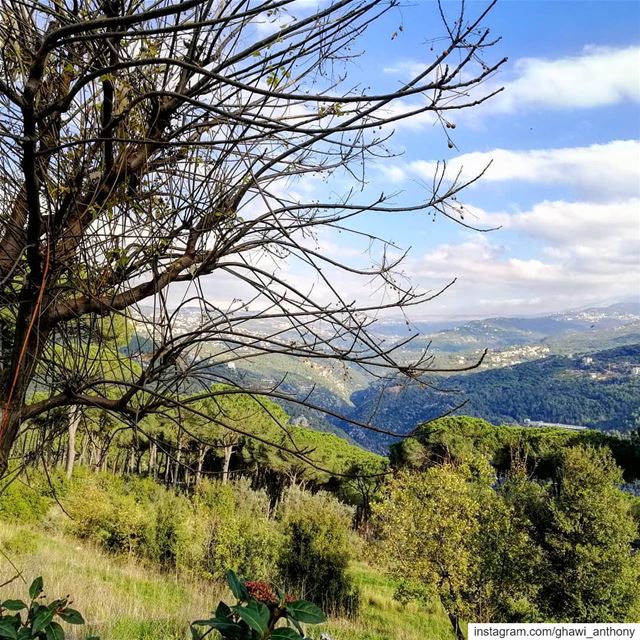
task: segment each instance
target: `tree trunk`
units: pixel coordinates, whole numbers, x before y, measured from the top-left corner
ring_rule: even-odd
[[[0,443],[0,478],[4,476],[8,468],[8,462],[10,455],[12,446],[20,426],[20,414],[17,407],[5,407],[2,412],[0,432],[1,436]]]
[[[68,438],[67,447],[66,470],[66,477],[71,478],[73,471],[75,461],[76,453],[75,447],[77,430],[81,419],[81,411],[79,406],[73,406],[69,408],[68,417]]]
[[[88,437],[85,433],[82,438],[82,441],[80,453],[79,460],[78,460],[81,465],[85,465],[87,462],[87,451],[88,447],[87,446]]]
[[[229,479],[230,471],[230,464],[232,455],[234,451],[234,445],[224,445],[224,458],[222,476],[222,480],[223,484],[227,484]]]
[[[127,461],[127,474],[129,475],[133,474],[135,467],[135,448],[133,444],[129,447],[129,453]]]
[[[201,480],[203,466],[206,455],[210,448],[202,443],[199,443],[198,448],[198,456],[196,472],[195,477],[195,486],[197,487]]]
[[[174,465],[174,472],[172,484],[175,489],[178,483],[179,474],[181,466],[182,460],[182,440],[181,435],[183,434],[178,434],[176,451]]]
[[[155,480],[157,477],[157,445],[154,439],[150,441],[149,456],[149,462],[148,475],[152,477]]]
[[[108,455],[109,449],[108,444],[104,444],[101,453],[100,461],[99,466],[99,471],[103,472],[107,470],[108,459]]]
[[[463,633],[460,625],[460,621],[458,616],[448,612],[447,613],[448,616],[457,640],[465,640],[465,637]]]
[[[167,452],[165,455],[164,482],[165,486],[168,486],[169,482],[170,460],[169,455]]]

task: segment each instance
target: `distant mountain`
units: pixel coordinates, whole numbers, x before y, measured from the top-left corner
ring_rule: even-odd
[[[590,308],[552,315],[528,318],[490,318],[483,320],[476,320],[448,328],[434,333],[417,336],[400,353],[408,363],[427,347],[435,357],[435,367],[442,369],[460,369],[476,363],[485,349],[489,349],[480,369],[503,367],[535,360],[552,355],[569,355],[607,349],[640,342],[640,304],[630,303],[622,303],[603,308]]]
[[[376,331],[382,335],[406,335],[410,333],[428,334],[432,337],[444,335],[452,331],[477,335],[484,333],[490,334],[495,327],[504,331],[513,331],[517,334],[526,333],[543,337],[569,331],[584,330],[591,328],[595,325],[601,328],[608,326],[616,326],[640,320],[640,302],[622,302],[603,307],[591,307],[550,314],[522,317],[496,317],[466,321],[460,320],[419,322],[415,323],[382,321],[376,324]]]
[[[497,424],[523,423],[525,419],[557,423],[580,425],[608,430],[626,431],[640,426],[640,343],[579,357],[554,356],[512,366],[442,379],[431,390],[414,383],[403,386],[399,384],[375,384],[352,395],[353,410],[348,417],[360,422],[376,424],[386,430],[407,434],[419,424],[450,411],[483,418]],[[339,421],[340,426],[356,441],[375,451],[384,451],[393,438],[350,426],[347,422]]]
[[[628,303],[622,303],[603,308],[594,308],[539,317],[517,318],[501,317],[472,321],[428,336],[435,348],[442,351],[460,351],[472,348],[483,349],[500,349],[528,344],[533,344],[566,334],[585,333],[615,329],[634,324],[640,325],[640,304]]]
[[[395,354],[401,362],[412,363],[428,345],[438,368],[459,369],[477,361],[484,349],[490,350],[480,368],[464,374],[434,377],[430,388],[381,381],[341,362],[304,360],[284,354],[242,359],[228,365],[219,365],[224,377],[243,386],[281,389],[304,399],[309,392],[312,403],[362,423],[372,423],[388,431],[406,433],[419,423],[453,410],[461,403],[467,402],[459,412],[484,418],[497,423],[512,423],[527,419],[579,424],[606,429],[630,429],[640,420],[640,375],[634,372],[640,365],[640,303],[626,302],[528,318],[499,317],[465,322],[428,322],[415,325],[395,322],[380,322],[374,330],[391,345],[413,333],[416,337]],[[307,409],[298,403],[282,403],[292,417],[317,429],[339,431],[373,451],[384,451],[393,438]],[[188,308],[178,314],[178,332],[194,330],[200,320],[200,309]],[[129,347],[134,351],[152,349],[141,325],[140,335]],[[201,356],[215,356],[215,345],[202,345]],[[255,323],[256,336],[277,329]]]

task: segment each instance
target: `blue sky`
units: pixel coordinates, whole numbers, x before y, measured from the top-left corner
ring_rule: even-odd
[[[487,86],[505,85],[505,91],[490,102],[469,112],[453,113],[455,149],[448,149],[441,128],[426,120],[398,124],[391,146],[399,155],[367,169],[370,192],[399,191],[398,203],[416,201],[439,160],[448,159],[451,168],[471,175],[493,160],[484,180],[461,196],[469,214],[466,220],[485,228],[502,226],[491,233],[472,232],[444,219],[433,223],[426,215],[373,216],[360,224],[411,251],[404,269],[406,276],[423,289],[436,290],[455,276],[458,282],[446,294],[413,314],[414,318],[535,314],[640,297],[640,2],[603,1],[549,1],[502,0],[485,22],[503,40],[486,55],[488,63],[508,55],[509,61]],[[360,46],[366,52],[350,73],[365,84],[393,86],[416,66],[429,60],[429,37],[440,32],[433,1],[409,3],[369,31]],[[347,239],[329,238],[328,248],[348,251]],[[484,2],[468,2],[469,13],[480,10]],[[392,40],[395,23],[402,24],[403,30]],[[342,287],[357,286],[346,278]],[[444,5],[452,10],[458,3],[450,2]]]
[[[482,106],[446,115],[457,127],[449,132],[455,145],[449,149],[442,127],[429,114],[397,123],[389,145],[394,157],[367,164],[365,192],[356,196],[361,201],[396,192],[395,204],[402,207],[423,200],[438,161],[447,160],[450,175],[472,176],[493,162],[481,181],[461,194],[466,222],[484,229],[500,227],[489,233],[471,231],[444,218],[423,213],[367,214],[354,223],[355,228],[393,242],[401,250],[410,249],[398,277],[424,291],[437,292],[456,277],[456,284],[430,303],[413,309],[409,319],[419,320],[539,314],[640,299],[640,1],[500,0],[484,22],[501,41],[484,55],[489,65],[506,56],[509,61],[481,87],[484,92],[504,86],[504,91]],[[434,0],[401,0],[401,4],[368,30],[354,48],[363,54],[347,66],[348,76],[344,88],[369,87],[375,93],[393,89],[429,64],[444,41],[432,39],[445,33]],[[380,260],[381,244],[372,247],[348,233],[320,232],[313,248],[335,259],[361,266]],[[357,184],[347,175],[335,174],[325,180],[308,174],[282,191],[303,201],[337,199]],[[311,292],[323,304],[331,298],[319,275],[290,260],[272,261],[267,264],[303,292]],[[368,305],[391,300],[394,293],[368,284],[350,273],[333,274],[343,298]],[[213,302],[225,306],[232,298],[247,300],[241,284],[224,277],[203,282],[203,289]],[[293,12],[303,15],[330,0],[296,0]],[[467,0],[468,17],[483,11],[487,1]],[[409,109],[427,98],[418,96],[404,100],[396,109]],[[278,28],[278,20],[255,25],[261,35]],[[445,0],[445,9],[453,13],[460,6],[458,0]]]

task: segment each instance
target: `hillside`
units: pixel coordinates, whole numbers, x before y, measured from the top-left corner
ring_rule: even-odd
[[[281,354],[271,354],[217,364],[213,345],[201,353],[199,357],[211,359],[203,363],[213,379],[227,380],[248,389],[274,389],[301,399],[304,403],[278,401],[294,421],[320,431],[328,431],[382,453],[392,438],[323,414],[304,405],[308,403],[362,423],[372,423],[386,430],[405,433],[416,425],[465,403],[462,412],[500,423],[515,423],[526,419],[579,424],[598,428],[627,430],[635,426],[639,377],[633,377],[633,364],[640,365],[640,304],[620,303],[606,307],[585,309],[529,318],[492,318],[461,323],[419,323],[408,327],[406,323],[382,322],[375,326],[380,338],[390,342],[404,340],[410,333],[416,337],[396,353],[400,361],[413,362],[428,345],[436,367],[458,369],[477,361],[484,349],[489,350],[480,368],[463,373],[433,376],[433,388],[404,387],[396,381],[382,382],[363,371],[332,360],[304,361]],[[186,309],[180,315],[180,328],[188,332],[200,311]],[[284,327],[252,326],[255,335]],[[136,338],[129,350],[143,349],[143,340]]]
[[[0,543],[27,578],[42,574],[49,595],[70,594],[86,618],[87,627],[66,626],[69,640],[84,640],[88,634],[99,634],[100,640],[184,640],[189,621],[208,615],[221,597],[233,604],[232,596],[221,584],[188,575],[164,572],[131,556],[119,556],[105,552],[95,545],[61,533],[42,532],[7,522],[0,522]],[[454,640],[448,620],[438,604],[427,608],[415,604],[403,605],[393,599],[394,587],[390,580],[366,564],[359,562],[352,565],[350,572],[362,591],[364,605],[358,619],[332,618],[328,624],[309,629],[309,637],[318,640],[323,631],[343,640],[421,640],[426,637],[436,640]],[[13,568],[7,564],[0,569],[0,579],[7,580],[12,577]],[[17,582],[5,587],[3,593],[18,593],[24,586]]]
[[[375,324],[371,331],[389,346],[410,339],[396,354],[401,361],[412,362],[424,348],[435,355],[435,365],[440,368],[458,368],[475,362],[486,348],[489,352],[481,368],[493,368],[532,360],[551,355],[567,355],[603,350],[640,342],[640,304],[620,303],[608,307],[579,310],[537,317],[498,317],[466,322],[421,322],[412,324],[384,321]],[[272,384],[284,379],[293,384],[312,384],[325,389],[348,404],[352,392],[367,387],[372,377],[360,369],[330,360],[318,362],[289,357],[285,354],[270,353],[243,358],[226,366],[250,376],[256,374]],[[249,334],[258,337],[278,331],[294,340],[296,336],[280,323],[266,322],[250,324]],[[179,312],[177,322],[177,333],[193,331],[199,319],[199,311],[187,307]],[[134,337],[129,346],[129,352],[151,349],[151,344],[145,336],[146,329],[143,323],[138,323],[139,335]],[[215,345],[202,345],[198,357],[217,361]],[[226,351],[225,362],[230,358]]]
[[[495,423],[521,423],[526,419],[587,426],[601,429],[626,431],[637,427],[640,414],[640,343],[583,356],[553,356],[518,365],[441,379],[433,389],[416,385],[377,384],[353,394],[352,399],[355,409],[348,417],[361,422],[383,425],[389,430],[406,433],[422,422],[432,419],[465,403],[458,413],[480,417]],[[373,450],[382,451],[392,438],[350,427],[345,421],[339,425],[357,441]]]

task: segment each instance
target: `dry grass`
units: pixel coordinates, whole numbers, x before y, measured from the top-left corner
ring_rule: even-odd
[[[93,545],[63,536],[0,523],[0,545],[9,558],[22,573],[27,584],[38,575],[43,575],[47,595],[54,598],[69,594],[88,622],[85,628],[69,627],[69,638],[83,638],[89,633],[98,634],[102,640],[181,640],[186,637],[188,621],[204,617],[213,610],[225,593],[221,586],[191,578],[161,573],[133,558],[109,555]],[[0,598],[24,597],[28,586],[17,580],[0,589]],[[7,559],[3,557],[0,561],[0,583],[12,577],[16,573]]]
[[[320,631],[328,631],[334,640],[455,640],[450,624],[439,602],[427,607],[416,604],[403,605],[393,599],[394,587],[383,573],[364,563],[355,563],[352,568],[353,576],[361,591],[362,603],[360,616],[356,620],[344,619],[334,619],[316,631],[312,637],[319,637]]]
[[[192,577],[162,573],[134,558],[110,555],[94,545],[66,536],[0,522],[0,547],[22,573],[27,583],[39,575],[43,576],[47,595],[54,598],[69,594],[87,621],[87,627],[67,627],[69,640],[76,640],[98,634],[102,640],[186,640],[188,636],[188,622],[209,615],[220,599],[230,596],[222,586]],[[356,619],[333,618],[328,624],[308,629],[309,637],[317,639],[322,631],[328,631],[334,640],[454,640],[448,621],[438,604],[428,608],[413,605],[403,606],[393,599],[393,587],[382,574],[364,563],[356,563],[353,568],[354,577],[361,589],[362,603],[360,616]],[[25,597],[28,585],[18,580],[0,588],[0,599]],[[12,577],[15,571],[6,558],[0,558],[0,583]]]

